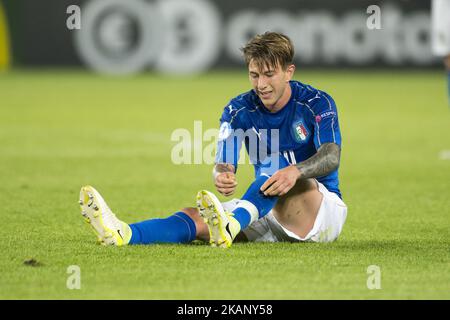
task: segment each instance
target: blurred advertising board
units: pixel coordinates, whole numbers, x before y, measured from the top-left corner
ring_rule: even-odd
[[[387,1],[345,0],[341,1],[327,0],[314,1],[306,0],[242,0],[238,1],[206,0],[72,0],[16,0],[5,4],[11,37],[14,63],[23,66],[82,66],[105,73],[125,74],[153,70],[165,73],[189,74],[201,72],[215,68],[225,69],[242,67],[243,62],[239,49],[252,35],[270,30],[283,32],[292,38],[296,49],[295,62],[301,67],[349,68],[372,67],[403,68],[428,68],[440,65],[438,59],[432,55],[430,41],[430,2],[421,0]]]

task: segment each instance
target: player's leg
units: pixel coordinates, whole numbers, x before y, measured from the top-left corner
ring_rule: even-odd
[[[260,219],[254,222],[240,232],[234,241],[239,242],[251,241],[260,242],[267,242],[290,241],[292,240],[287,233],[295,233],[294,237],[303,238],[311,231],[315,222],[324,196],[319,192],[317,182],[313,179],[299,180],[296,184],[286,195],[279,197],[274,207],[271,212]]]
[[[186,207],[188,208],[183,208],[181,211],[185,213],[187,215],[194,221],[196,228],[196,239],[208,242],[209,240],[209,232],[208,227],[204,220],[200,215],[198,209],[193,207]]]
[[[209,232],[206,224],[196,208],[185,208],[166,218],[155,218],[129,225],[132,231],[132,235],[129,244],[141,244],[164,243],[189,243],[196,239],[207,241],[209,240]]]
[[[271,212],[260,219],[252,223],[238,234],[233,242],[244,242],[248,241],[257,242],[298,241],[305,238],[312,230],[324,197],[322,193],[319,191],[317,182],[313,179],[299,180],[296,185],[286,195],[279,197],[274,207]]]
[[[323,194],[319,192],[318,185],[315,179],[307,179],[303,180],[299,180],[293,188],[285,195],[279,198],[273,209],[273,215],[280,224],[300,237],[303,238],[312,230],[323,199]]]
[[[80,201],[81,212],[86,222],[90,224],[97,236],[99,242],[106,245],[146,244],[157,243],[185,243],[193,241],[195,239],[209,240],[209,232],[207,227],[195,208],[185,208],[164,219],[152,219],[130,225],[118,219],[108,206],[97,190],[90,186],[86,186],[81,189],[80,194]]]
[[[236,236],[233,241],[233,243],[238,242],[278,242],[277,237],[273,233],[265,218],[267,215],[265,217],[254,222],[250,226],[245,229],[240,231]],[[238,207],[241,201],[240,199],[234,199],[222,203],[225,212],[233,212],[234,209]]]
[[[271,175],[279,169],[287,166],[288,164],[285,158],[280,155],[277,155],[272,158],[267,159],[265,165],[261,167],[257,173],[257,177],[240,200],[238,206],[230,212],[224,209],[221,203],[213,193],[205,190],[200,191],[197,196],[197,203],[200,214],[204,217],[210,232],[210,241],[211,245],[217,245],[223,247],[230,247],[233,241],[240,231],[246,228],[253,222],[265,216],[274,206],[278,198],[265,196],[260,190],[261,186],[269,179]]]
[[[277,241],[287,241],[294,242],[303,241],[328,242],[336,240],[342,231],[347,215],[347,208],[345,204],[335,193],[328,191],[326,187],[314,179],[300,181],[289,193],[279,199],[271,213],[249,227],[244,232],[250,240],[256,241],[252,237],[259,221],[264,220],[267,225],[267,229],[274,235]]]
[[[274,208],[271,212],[242,231],[236,239],[240,241],[273,242],[283,241],[294,242],[305,241],[324,242],[328,242],[336,240],[342,231],[347,215],[347,208],[344,202],[334,193],[327,190],[325,186],[312,179],[301,181],[287,194],[279,198]]]
[[[327,242],[336,240],[341,232],[346,219],[347,211],[347,207],[337,195],[327,190],[325,186],[319,183],[314,179],[300,180],[286,195],[279,197],[273,209],[266,215],[260,219],[252,223],[246,228],[240,231],[232,242],[271,242],[286,241],[293,242],[304,241]],[[223,205],[225,212],[232,212],[238,205],[226,205],[230,203],[224,203]]]

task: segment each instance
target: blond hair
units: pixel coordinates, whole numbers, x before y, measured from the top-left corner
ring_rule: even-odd
[[[243,53],[246,64],[249,65],[251,61],[255,62],[260,70],[264,70],[264,67],[271,68],[276,68],[278,64],[285,70],[290,65],[293,63],[294,49],[293,45],[289,37],[283,34],[274,32],[264,32],[266,33],[257,35],[250,40],[241,50]]]

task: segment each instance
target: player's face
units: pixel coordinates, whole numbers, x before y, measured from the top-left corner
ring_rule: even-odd
[[[249,78],[255,91],[267,109],[273,112],[277,111],[284,107],[289,100],[291,93],[291,88],[289,84],[294,72],[296,66],[292,65],[288,66],[285,71],[278,63],[276,68],[264,66],[264,70],[259,70],[258,66],[252,59],[249,64]]]

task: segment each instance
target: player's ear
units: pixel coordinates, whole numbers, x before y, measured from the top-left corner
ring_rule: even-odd
[[[294,74],[295,70],[295,66],[296,65],[292,64],[287,67],[286,72],[287,77],[286,82],[289,82],[292,78]]]

